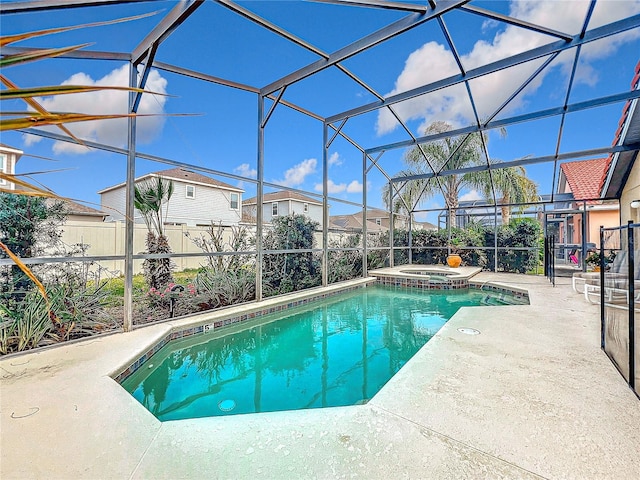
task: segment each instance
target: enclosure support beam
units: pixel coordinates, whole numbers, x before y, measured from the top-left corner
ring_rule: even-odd
[[[571,41],[560,40],[483,66],[467,71],[465,75],[456,75],[388,97],[383,101],[377,101],[328,117],[326,121],[333,123],[345,118],[359,115],[407,100],[476,78],[493,73],[543,57],[588,43],[612,36],[639,27],[640,23],[640,15],[636,15],[593,29],[585,33],[583,37],[579,35],[574,36]],[[280,82],[275,82],[274,86],[278,87]]]
[[[570,41],[572,37],[569,34],[548,28],[522,20],[479,7],[472,5],[465,5],[460,7],[461,10],[476,14],[488,18],[513,25],[519,27],[527,29],[543,34],[560,38],[566,41]]]
[[[157,50],[157,44],[152,44],[148,50],[144,64],[144,69],[141,76],[138,86],[139,89],[145,89],[147,80],[150,73],[154,57]],[[137,111],[142,97],[142,92],[136,92],[133,103],[132,111]],[[133,68],[137,70],[137,66],[135,63]]]
[[[392,211],[393,209],[393,186],[392,182],[389,182],[389,248],[390,246],[389,255],[389,267],[394,267],[394,249],[393,251],[394,243],[394,220]],[[366,221],[366,216],[364,220]]]
[[[603,155],[620,152],[640,150],[640,142],[630,144],[584,150],[565,153],[557,155],[551,155],[536,157],[530,157],[497,163],[492,164],[489,166],[483,165],[443,171],[437,174],[428,173],[392,178],[391,181],[396,182],[405,182],[439,176],[443,177],[455,174],[462,174],[487,170],[491,169],[496,170],[516,166],[520,166],[551,162],[557,160],[565,160]],[[551,204],[554,201],[552,197]]]
[[[483,125],[480,129],[476,126],[470,126],[452,130],[441,133],[420,137],[415,140],[408,140],[382,145],[364,150],[369,154],[400,148],[409,147],[418,144],[426,143],[440,139],[465,134],[475,133],[539,119],[547,118],[559,115],[563,113],[572,113],[621,102],[626,100],[629,101],[640,98],[640,90],[635,90],[624,92],[564,106],[556,107],[512,117]]]
[[[367,208],[367,172],[368,174],[367,165],[368,156],[363,150],[362,169],[362,174],[363,190],[362,197],[363,201],[362,212],[363,218],[362,225],[363,238],[362,236],[363,248],[363,255],[362,264],[363,278],[368,277],[368,235],[366,218]]]
[[[409,215],[408,240],[408,245],[409,249],[408,254],[408,262],[410,265],[413,264],[412,250],[413,248],[413,237],[412,233],[413,227],[412,216],[413,218],[413,214],[410,210]]]
[[[161,43],[179,26],[199,7],[204,3],[204,0],[180,0],[172,9],[160,22],[135,48],[132,53],[132,60],[135,66],[142,61],[147,51],[155,45],[157,46]]]
[[[418,26],[461,5],[468,3],[469,0],[442,0],[434,10],[426,13],[413,13],[337,51],[326,58],[321,59],[298,70],[266,86],[260,91],[264,94],[271,94],[286,85],[290,85],[332,66],[357,54]]]
[[[484,120],[485,127],[488,124],[513,100],[541,73],[559,54],[559,52],[556,52],[548,57],[543,64],[538,67],[534,73],[530,75],[528,79],[524,82],[487,118]]]
[[[588,215],[586,214],[587,210],[587,201],[585,200],[582,204],[581,224],[581,247],[582,251],[581,260],[581,271],[586,272],[587,265],[585,260],[587,255]],[[620,206],[617,207],[620,209]]]
[[[136,145],[136,120],[135,116],[128,117],[128,147],[126,184],[125,188],[126,196],[125,219],[125,268],[124,291],[124,313],[123,328],[125,332],[131,331],[133,327],[133,276],[134,232],[135,165],[136,157],[135,153]],[[137,67],[131,62],[129,66],[130,72],[129,86],[135,87],[137,80]],[[129,95],[130,105],[133,107],[135,95],[132,91]],[[132,107],[131,112],[135,114],[135,109]]]
[[[329,259],[328,250],[328,232],[329,216],[328,211],[329,207],[328,202],[328,147],[327,143],[328,137],[328,127],[326,123],[323,126],[323,158],[322,163],[323,167],[323,195],[322,202],[323,206],[322,227],[322,286],[328,286],[328,263]]]
[[[286,87],[283,87],[278,94],[276,98],[273,102],[270,108],[261,124],[261,127],[264,128],[268,122],[276,108],[278,104],[279,104],[286,89]]]
[[[494,262],[493,271],[497,273],[498,271],[498,234],[497,211],[497,202],[494,206]]]
[[[423,13],[427,11],[427,7],[425,6],[392,1],[370,0],[311,0],[320,3],[326,3],[350,5],[354,5],[362,7],[396,10],[415,12],[419,12]],[[434,6],[435,2],[433,2]]]
[[[263,278],[262,265],[263,267],[263,206],[264,160],[264,127],[263,123],[264,111],[264,96],[258,95],[258,124],[257,167],[257,178],[258,182],[257,186],[256,209],[256,249],[257,253],[256,258],[256,301],[262,300],[263,294],[262,290]]]
[[[334,133],[330,139],[324,143],[325,148],[329,148],[330,146],[341,131],[348,119],[344,119],[337,128],[336,128]],[[325,125],[325,131],[326,129],[326,123]]]

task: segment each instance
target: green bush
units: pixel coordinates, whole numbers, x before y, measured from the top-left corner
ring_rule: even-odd
[[[328,254],[329,261],[328,270],[328,284],[357,278],[362,276],[362,251],[358,250],[349,250],[345,251],[330,251]],[[329,248],[357,248],[361,247],[361,235],[356,234],[354,235],[348,235],[329,241]]]
[[[117,328],[117,322],[107,316],[103,308],[104,298],[107,293],[101,289],[85,288],[78,285],[60,284],[46,288],[49,302],[49,306],[39,291],[32,290],[27,293],[22,302],[13,304],[10,310],[8,304],[0,305],[0,353],[4,354],[16,352],[70,339],[88,336],[104,330],[111,330]],[[51,319],[52,314],[62,325],[54,325]]]
[[[509,225],[499,226],[497,232],[497,243],[498,247],[508,248],[498,251],[498,271],[525,273],[535,268],[539,263],[539,252],[530,250],[521,250],[509,249],[508,247],[522,247],[527,248],[538,247],[541,234],[541,227],[535,220],[527,219],[520,219],[512,221]],[[485,229],[485,244],[490,247],[494,245],[495,237],[493,229]],[[487,252],[489,265],[493,265],[495,260],[494,251],[490,249]]]
[[[196,277],[194,284],[197,293],[194,300],[199,310],[207,310],[235,304],[250,301],[255,299],[255,284],[256,280],[254,271],[249,269],[243,268],[236,270],[220,271],[216,269],[203,268]]]
[[[461,256],[464,265],[486,268],[494,266],[494,227],[486,227],[474,222],[463,229],[452,228],[450,242],[448,231],[444,229],[436,231],[418,230],[412,232],[412,262],[416,264],[445,264],[449,249]],[[518,250],[514,248],[538,248],[542,234],[540,224],[532,219],[516,219],[508,225],[499,226],[497,230],[497,239],[498,247],[506,248],[498,251],[498,271],[526,273],[539,265],[539,251],[531,250]],[[408,246],[409,236],[407,230],[395,230],[394,235],[394,246]],[[394,251],[394,263],[400,265],[408,262],[406,251]],[[388,245],[388,233],[380,234],[379,243],[384,246]],[[383,251],[369,253],[374,260],[383,257]]]
[[[264,254],[263,259],[263,282],[265,295],[277,295],[321,285],[321,262],[319,256],[310,252],[300,253]],[[318,223],[303,215],[293,214],[286,216],[276,217],[273,221],[273,228],[268,231],[264,237],[263,246],[265,250],[311,249],[315,247],[314,233]]]

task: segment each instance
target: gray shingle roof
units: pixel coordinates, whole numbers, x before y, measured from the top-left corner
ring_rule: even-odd
[[[312,198],[296,192],[285,190],[275,192],[267,193],[263,194],[263,203],[271,202],[281,200],[285,200],[289,199],[296,200],[308,203],[312,203],[322,205],[322,201],[318,199]],[[249,205],[257,203],[257,197],[251,197],[251,198],[243,200],[243,205]]]

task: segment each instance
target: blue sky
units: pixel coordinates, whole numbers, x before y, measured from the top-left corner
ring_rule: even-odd
[[[139,119],[138,151],[234,174],[255,175],[257,136],[257,95],[160,71],[153,71],[146,88],[168,93],[169,97],[145,96],[140,112],[199,114],[187,117],[158,116]],[[319,57],[208,1],[161,45],[155,59],[260,88],[314,61]],[[436,22],[429,22],[342,63],[382,95],[394,94],[458,73],[456,65]],[[25,157],[18,163],[18,172],[65,170],[36,177],[63,196],[99,203],[97,191],[125,180],[126,157],[5,131],[0,142],[25,150]],[[155,2],[2,16],[3,35],[103,20],[162,10],[158,15],[122,24],[80,30],[22,42],[20,46],[64,46],[88,42],[93,50],[130,52],[175,2]],[[324,51],[329,53],[407,14],[397,11],[289,1],[241,2],[246,7]],[[317,193],[322,181],[322,123],[279,105],[267,126],[265,141],[265,180]],[[584,46],[570,102],[627,91],[640,55],[640,33],[637,29]],[[463,12],[453,12],[443,16],[466,70],[553,41],[549,37]],[[7,69],[3,73],[20,86],[69,83],[125,84],[128,70],[125,63],[54,59]],[[376,100],[374,96],[333,67],[289,87],[283,98],[320,115],[329,116]],[[397,111],[415,135],[420,135],[433,120],[443,120],[457,126],[469,125],[474,119],[464,87],[457,86],[395,106]],[[471,2],[478,6],[572,34],[580,30],[589,2],[499,2]],[[506,161],[525,156],[550,155],[555,151],[559,118],[508,127],[506,139],[490,134],[489,155]],[[610,146],[624,104],[616,104],[567,116],[560,152]],[[528,89],[511,103],[499,118],[563,104],[574,50],[561,54]],[[357,203],[362,202],[361,152],[340,138],[329,148],[331,196]],[[481,118],[489,115],[541,62],[535,61],[469,83]],[[348,120],[343,131],[365,148],[407,139],[407,135],[387,113],[374,112]],[[126,96],[116,91],[41,99],[46,108],[63,111],[114,112],[124,109]],[[126,145],[126,121],[107,121],[69,126],[78,136],[120,147]],[[640,1],[598,1],[589,26],[605,24],[640,12]],[[526,169],[543,193],[552,193],[553,164],[539,164]],[[373,170],[367,185],[368,204],[380,207],[383,176]],[[383,154],[380,164],[391,175],[402,169],[402,149]],[[138,160],[137,175],[169,167],[161,164]],[[332,201],[331,214],[352,213],[356,207]],[[440,196],[424,202],[424,208],[437,208],[445,204]],[[17,102],[2,102],[5,110],[25,109]],[[255,195],[253,184],[244,182],[245,198]],[[478,198],[477,192],[465,191],[463,199]],[[434,222],[435,213],[421,217]],[[236,179],[220,179],[236,185]]]

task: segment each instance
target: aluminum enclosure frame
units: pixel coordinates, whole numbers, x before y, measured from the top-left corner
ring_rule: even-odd
[[[565,116],[569,113],[621,102],[638,102],[640,89],[569,104],[569,93],[573,84],[573,74],[569,83],[563,106],[495,120],[495,116],[546,67],[562,52],[575,48],[574,73],[583,45],[640,27],[640,14],[589,30],[589,22],[597,1],[592,0],[580,32],[574,35],[538,25],[472,5],[470,0],[432,0],[422,5],[392,1],[368,0],[314,0],[321,3],[368,8],[381,8],[408,13],[404,17],[331,53],[322,50],[231,0],[211,0],[216,4],[316,55],[319,59],[266,85],[253,86],[158,61],[155,57],[163,42],[190,17],[201,10],[204,0],[180,0],[130,53],[81,51],[64,54],[61,58],[127,61],[130,66],[130,85],[143,88],[146,76],[154,68],[251,93],[257,96],[257,179],[252,179],[138,152],[136,145],[136,118],[129,119],[129,140],[126,150],[95,142],[85,142],[91,147],[127,156],[127,206],[125,262],[125,330],[133,329],[132,313],[133,260],[145,257],[133,254],[133,186],[136,158],[144,158],[255,183],[257,187],[257,243],[256,300],[262,300],[262,263],[263,195],[264,187],[276,187],[264,179],[264,150],[265,128],[276,108],[286,107],[323,124],[322,186],[323,217],[322,246],[322,284],[327,286],[329,250],[328,242],[329,216],[328,158],[330,145],[339,136],[362,153],[362,203],[345,202],[361,209],[365,220],[368,207],[366,187],[369,173],[373,167],[386,178],[390,185],[389,213],[393,227],[393,213],[391,209],[395,192],[402,188],[395,184],[422,178],[440,178],[459,173],[541,163],[553,163],[555,172],[560,160],[640,150],[639,143],[624,144],[560,153],[559,148]],[[486,165],[455,170],[443,170],[412,177],[394,177],[377,163],[385,152],[454,136],[476,134],[503,127],[552,117],[562,117],[555,155],[508,160],[498,166],[489,163],[489,153],[485,144]],[[428,22],[437,22],[459,67],[459,74],[398,94],[385,97],[339,63]],[[475,102],[468,81],[543,57],[549,60],[531,77],[485,122],[477,118],[475,124],[440,134],[416,137],[393,108],[398,103],[456,85],[466,86],[470,102],[475,111]],[[501,22],[549,36],[552,42],[492,63],[465,71],[443,16],[453,10]],[[286,88],[334,66],[348,78],[379,100],[325,118],[286,99]],[[352,118],[381,109],[388,109],[408,136],[407,140],[366,148],[344,133],[343,128]],[[132,0],[56,1],[5,2],[0,5],[0,15],[132,3]],[[76,143],[73,139],[57,133],[30,130],[29,133],[61,141]],[[363,275],[367,276],[367,225],[363,221]],[[0,54],[7,55],[30,50],[18,47],[2,47]],[[140,95],[131,95],[130,112],[137,112]],[[393,235],[390,235],[389,258],[393,265]],[[496,210],[500,204],[494,190],[493,206]],[[411,214],[417,210],[415,205],[406,205]],[[138,83],[138,67],[144,70]],[[554,203],[553,193],[548,203]]]

